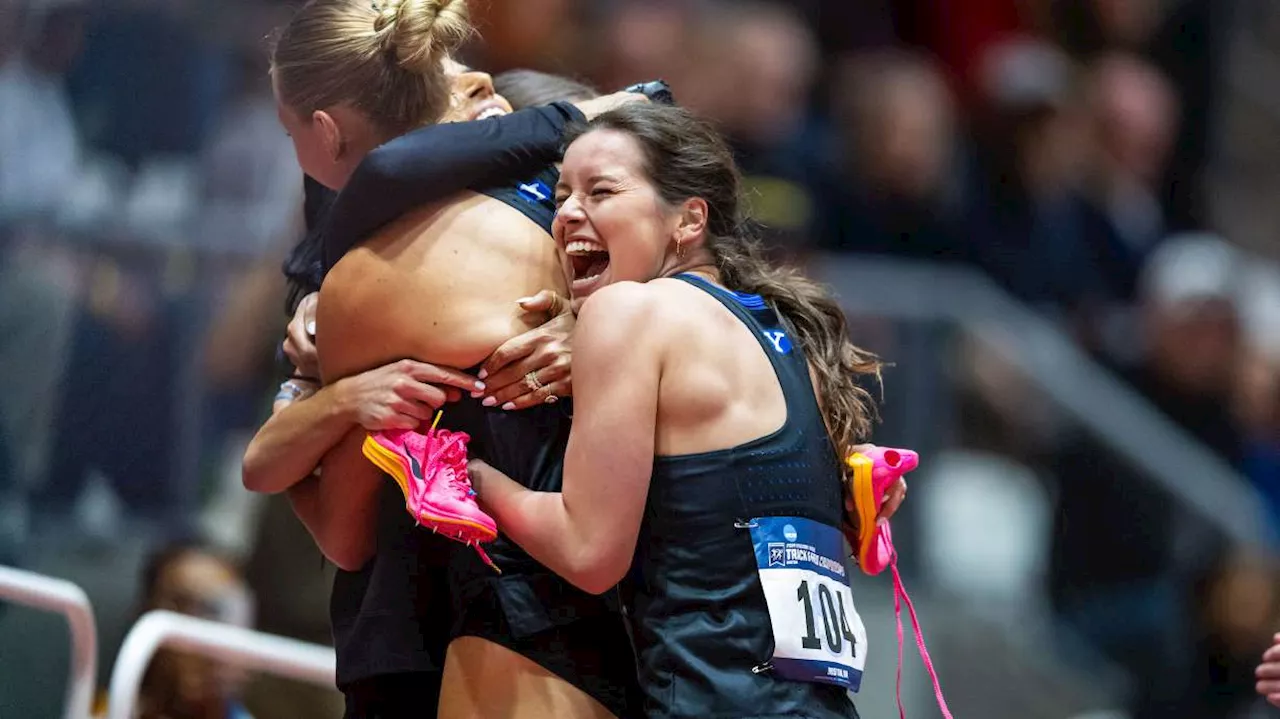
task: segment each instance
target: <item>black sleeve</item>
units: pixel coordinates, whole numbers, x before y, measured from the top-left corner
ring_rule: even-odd
[[[464,190],[488,187],[534,173],[558,159],[564,129],[571,123],[585,118],[571,103],[555,103],[548,106],[529,108],[501,117],[481,121],[434,125],[403,135],[374,150],[361,163],[333,204],[324,231],[324,268],[329,269],[348,250],[378,228],[415,207],[444,199]]]
[[[304,176],[304,215],[305,227],[308,232],[318,229],[337,195],[334,191],[324,186],[309,176]]]

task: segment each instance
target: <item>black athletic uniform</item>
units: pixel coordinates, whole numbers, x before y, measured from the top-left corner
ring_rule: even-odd
[[[819,666],[822,676],[844,672],[845,686],[783,678],[783,660],[776,658],[771,611],[794,611],[807,645],[827,639],[829,645],[846,649],[860,623],[853,612],[846,581],[818,589],[789,585],[778,607],[767,603],[760,569],[801,567],[791,557],[812,557],[806,528],[836,542],[840,573],[849,569],[839,538],[842,504],[841,475],[812,386],[804,353],[790,341],[789,330],[759,296],[733,293],[688,274],[679,278],[709,293],[751,329],[771,362],[786,399],[787,420],[780,430],[728,450],[656,458],[634,565],[622,591],[632,629],[647,717],[744,718],[806,717],[825,719],[857,717],[846,688],[856,689],[861,672],[849,672],[836,663],[801,661],[802,665]],[[771,522],[779,528],[777,543],[760,540],[754,533]]]

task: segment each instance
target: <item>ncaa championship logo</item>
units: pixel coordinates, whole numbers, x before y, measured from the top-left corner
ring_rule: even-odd
[[[768,543],[768,566],[785,566],[785,545],[782,543]]]

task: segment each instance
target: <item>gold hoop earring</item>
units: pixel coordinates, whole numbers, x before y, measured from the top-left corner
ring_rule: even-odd
[[[676,253],[677,260],[684,260],[684,249],[682,240],[677,240],[677,244]]]

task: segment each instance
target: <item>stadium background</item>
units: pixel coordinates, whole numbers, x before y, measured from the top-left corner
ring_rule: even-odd
[[[606,89],[663,76],[683,103],[715,119],[735,143],[769,247],[837,287],[854,321],[855,338],[890,360],[879,443],[919,448],[925,458],[895,531],[941,677],[957,716],[991,719],[1065,719],[1096,711],[1202,719],[1273,716],[1252,697],[1252,667],[1280,624],[1280,579],[1275,556],[1280,501],[1280,4],[1264,0],[472,0],[480,37],[464,59],[494,73],[519,66],[573,75]],[[139,606],[142,564],[159,547],[192,537],[239,560],[263,630],[325,643],[329,572],[282,498],[251,497],[239,486],[239,458],[278,382],[272,362],[284,322],[280,259],[298,236],[302,180],[276,116],[265,68],[266,36],[288,17],[288,3],[244,0],[0,0],[0,562],[72,580],[86,588],[98,614],[102,681]],[[0,717],[55,717],[63,695],[67,631],[59,617],[0,605]],[[891,716],[894,648],[890,581],[858,579],[859,604],[874,644],[862,716]],[[326,715],[332,698],[265,678],[244,685],[245,706],[258,718]],[[937,715],[908,638],[906,701],[913,717]]]

